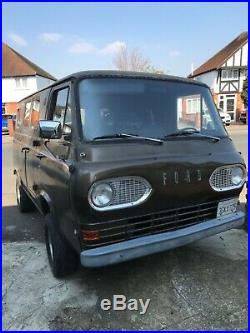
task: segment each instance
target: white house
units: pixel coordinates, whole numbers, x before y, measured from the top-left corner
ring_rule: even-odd
[[[48,85],[56,81],[56,78],[51,75],[11,48],[7,44],[3,43],[2,46],[2,114],[12,114],[16,112],[17,102],[23,98]]]
[[[248,75],[248,32],[243,32],[236,38],[193,72],[193,73],[188,76],[205,83],[211,88],[216,105],[220,108],[229,113],[233,121],[238,120],[239,114],[244,108],[241,97],[243,82]]]

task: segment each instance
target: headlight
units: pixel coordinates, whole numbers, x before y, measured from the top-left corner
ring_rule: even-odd
[[[152,188],[146,179],[138,176],[128,176],[126,177],[120,177],[107,179],[98,181],[91,186],[89,190],[88,197],[88,201],[92,208],[96,210],[103,211],[125,208],[132,207],[143,203],[150,195],[152,191]]]
[[[210,185],[214,190],[218,192],[231,190],[239,188],[244,184],[246,176],[246,171],[243,165],[230,165],[228,166],[223,166],[216,169],[214,171],[210,177],[209,181]]]
[[[242,183],[242,182],[244,178],[244,174],[242,168],[238,167],[236,167],[232,169],[231,177],[232,179],[232,184],[236,186]]]
[[[113,194],[113,191],[110,185],[105,183],[101,183],[94,186],[91,192],[91,200],[93,204],[97,207],[104,207],[108,205],[111,202]]]

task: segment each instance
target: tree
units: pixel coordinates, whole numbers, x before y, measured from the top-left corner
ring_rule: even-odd
[[[126,46],[124,45],[119,48],[116,53],[113,60],[113,63],[118,70],[125,71],[129,70],[129,56],[128,51]]]
[[[117,69],[123,71],[147,72],[156,73],[163,73],[163,71],[159,69],[155,69],[151,64],[151,62],[148,58],[144,57],[138,49],[134,49],[130,51],[128,49],[125,45],[122,45],[118,50],[115,55],[113,59],[113,63],[116,68]]]
[[[249,106],[248,105],[248,79],[247,77],[244,81],[243,85],[243,89],[241,95],[242,100],[245,107]]]

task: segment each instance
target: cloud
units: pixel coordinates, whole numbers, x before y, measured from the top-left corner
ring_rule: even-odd
[[[103,56],[115,54],[120,48],[126,46],[126,43],[122,41],[115,41],[107,44],[103,47],[98,47],[91,43],[81,40],[71,45],[68,51],[71,53],[78,54],[88,54],[103,55]]]
[[[100,48],[99,53],[106,55],[111,55],[117,52],[122,47],[126,47],[126,43],[122,41],[115,41],[113,42],[108,44],[101,49]]]
[[[40,37],[43,41],[48,42],[57,42],[62,39],[62,35],[58,33],[49,32],[45,32],[41,34]]]
[[[69,48],[69,52],[71,53],[80,54],[93,53],[97,51],[96,47],[92,44],[84,41],[81,41],[74,44]]]
[[[173,50],[169,52],[169,56],[172,57],[177,57],[181,55],[181,52],[177,50]]]
[[[15,33],[11,33],[10,32],[9,37],[16,45],[21,46],[25,46],[27,45],[27,41],[22,37],[19,35]]]

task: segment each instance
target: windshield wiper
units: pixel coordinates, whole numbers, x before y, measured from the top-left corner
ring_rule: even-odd
[[[101,136],[93,138],[93,140],[98,141],[96,140],[101,140],[117,138],[133,138],[135,139],[149,141],[154,142],[160,144],[164,143],[163,142],[163,140],[149,137],[140,136],[136,134],[118,133],[114,134],[113,134]]]
[[[221,138],[217,137],[203,134],[195,128],[192,127],[188,127],[175,132],[169,134],[165,136],[164,135],[164,139],[167,139],[169,137],[174,137],[190,135],[195,135],[201,137],[207,138],[217,142],[221,140],[219,139]]]

